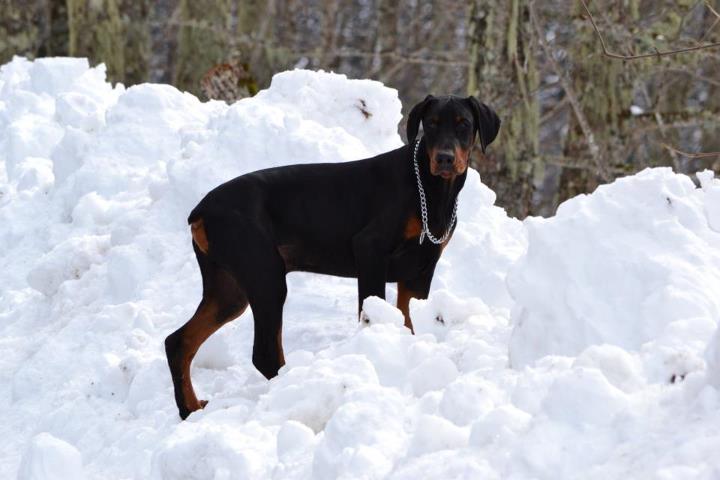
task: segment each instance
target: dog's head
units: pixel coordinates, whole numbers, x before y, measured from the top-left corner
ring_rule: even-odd
[[[435,97],[430,94],[421,102],[414,106],[409,115],[407,126],[408,144],[414,144],[421,123],[423,127],[425,144],[430,162],[429,169],[431,174],[448,180],[467,171],[470,153],[474,145],[477,133],[480,140],[481,148],[484,154],[486,147],[496,138],[500,125],[500,119],[492,109],[472,96],[465,98],[450,96]]]

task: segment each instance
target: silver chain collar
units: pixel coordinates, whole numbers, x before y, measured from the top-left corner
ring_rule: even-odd
[[[422,230],[419,239],[419,244],[422,244],[426,236],[433,244],[440,244],[445,242],[448,238],[456,222],[457,215],[458,198],[456,197],[451,219],[447,229],[444,234],[440,239],[434,237],[428,226],[427,203],[423,186],[421,181],[417,159],[417,155],[420,144],[420,140],[418,140],[414,148],[413,161],[417,182],[420,202],[422,221]]]

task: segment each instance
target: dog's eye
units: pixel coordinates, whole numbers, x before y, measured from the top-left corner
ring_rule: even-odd
[[[426,127],[428,129],[436,129],[438,124],[436,120],[431,120],[427,122]]]
[[[457,124],[457,128],[460,129],[466,129],[470,127],[471,126],[469,121],[467,120],[463,120]]]

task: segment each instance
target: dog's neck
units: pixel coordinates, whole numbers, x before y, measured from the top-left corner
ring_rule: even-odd
[[[442,236],[450,223],[456,199],[466,180],[467,170],[461,175],[454,176],[448,179],[430,174],[430,162],[426,147],[425,140],[421,138],[421,143],[417,155],[420,176],[427,198],[428,226],[435,236]],[[410,166],[412,170],[413,143],[409,147],[409,153],[411,158]],[[420,208],[418,199],[418,209]]]

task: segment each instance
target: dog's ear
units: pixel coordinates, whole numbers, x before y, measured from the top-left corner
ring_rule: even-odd
[[[409,114],[406,131],[408,144],[410,145],[414,143],[418,133],[420,123],[425,110],[429,103],[434,98],[432,95],[428,95],[424,100],[413,107]]]
[[[485,104],[480,102],[474,97],[470,95],[467,99],[473,113],[474,121],[474,127],[480,138],[482,152],[484,153],[488,145],[493,142],[497,135],[500,127],[501,122],[496,112]]]

